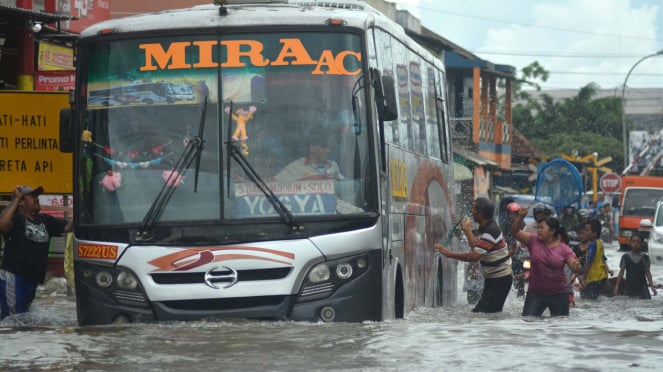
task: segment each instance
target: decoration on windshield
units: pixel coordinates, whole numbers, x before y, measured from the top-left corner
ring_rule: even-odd
[[[160,157],[145,161],[135,162],[116,161],[116,160],[106,157],[100,155],[95,153],[94,155],[104,160],[108,164],[112,166],[116,166],[120,168],[129,168],[133,169],[140,168],[147,168],[151,166],[161,165],[162,160],[172,155],[172,152]]]
[[[82,141],[85,143],[90,143],[95,147],[102,150],[107,155],[128,158],[129,161],[119,161],[106,156],[101,155],[95,152],[94,155],[100,158],[109,165],[121,168],[130,168],[134,169],[139,168],[146,168],[153,166],[160,165],[164,159],[172,155],[172,152],[163,155],[164,148],[172,143],[172,140],[162,145],[156,146],[146,151],[131,150],[119,151],[108,146],[104,146],[93,141],[91,132],[87,130],[84,130],[82,136]],[[159,156],[148,160],[138,161],[130,161],[141,157],[147,157],[150,156]]]
[[[87,130],[83,130],[81,140],[86,150],[92,145],[92,151],[93,155],[101,159],[107,164],[114,168],[128,168],[132,169],[143,168],[160,165],[164,159],[172,155],[173,152],[164,154],[164,149],[173,142],[169,141],[161,145],[153,147],[146,151],[131,150],[119,151],[113,148],[99,144],[93,141],[92,131]],[[109,169],[106,174],[99,182],[106,191],[114,192],[122,186],[122,177],[121,173]],[[169,187],[177,187],[184,183],[184,176],[173,169],[162,171],[161,177]],[[129,158],[125,161],[113,159],[109,156],[115,156]],[[130,161],[141,158],[152,157],[157,157],[140,161]],[[93,149],[100,149],[106,156],[98,153]]]
[[[103,186],[105,190],[110,191],[116,191],[121,185],[122,179],[122,175],[118,172],[114,172],[110,170],[107,173],[99,183]]]
[[[125,152],[120,152],[108,146],[103,146],[92,141],[90,136],[90,142],[96,147],[101,149],[108,155],[113,155],[126,156],[132,158],[136,158],[142,156],[147,156],[148,152],[134,151],[128,150]],[[148,153],[154,155],[159,155],[163,154],[164,148],[172,143],[172,141],[168,141],[167,143],[151,148]]]
[[[241,150],[244,155],[248,157],[249,153],[247,142],[248,138],[246,128],[247,121],[252,120],[254,112],[256,112],[257,108],[254,105],[250,106],[248,111],[242,108],[238,108],[232,115],[232,118],[236,124],[235,130],[232,136],[232,140],[240,142]],[[230,111],[230,107],[227,107],[223,110],[227,113],[231,112]]]
[[[185,182],[183,181],[185,177],[181,175],[177,170],[171,169],[172,170],[167,170],[162,172],[162,179],[166,182],[167,186],[172,187],[177,187]]]

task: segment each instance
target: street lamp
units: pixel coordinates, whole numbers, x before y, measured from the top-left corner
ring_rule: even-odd
[[[626,124],[625,115],[625,88],[629,77],[632,72],[636,67],[639,64],[643,61],[651,57],[657,56],[663,54],[663,50],[659,50],[658,52],[643,57],[636,62],[631,68],[628,72],[624,81],[622,88],[621,103],[622,101],[622,118],[623,140],[624,162],[624,171],[626,171],[629,162],[628,151],[628,145]]]

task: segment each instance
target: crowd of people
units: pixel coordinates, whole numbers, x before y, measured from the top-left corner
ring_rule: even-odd
[[[500,205],[500,223],[496,223],[494,215],[495,203],[487,198],[478,198],[472,203],[471,216],[479,230],[473,231],[470,219],[465,217],[460,224],[470,247],[470,252],[454,252],[444,245],[436,243],[434,248],[446,257],[467,262],[465,266],[466,277],[463,289],[468,292],[468,303],[475,304],[474,312],[501,312],[505,301],[513,285],[517,297],[525,296],[522,316],[542,316],[547,309],[551,316],[566,316],[575,304],[575,293],[579,292],[581,299],[595,300],[601,296],[615,296],[620,295],[649,300],[661,286],[655,284],[652,279],[649,256],[642,252],[643,238],[637,234],[632,235],[630,242],[631,250],[621,256],[618,275],[611,278],[615,272],[608,266],[604,244],[615,238],[610,204],[597,205],[593,210],[576,210],[572,207],[563,208],[556,218],[553,208],[543,203],[537,203],[532,208],[533,222],[525,223],[529,208],[506,199]]]

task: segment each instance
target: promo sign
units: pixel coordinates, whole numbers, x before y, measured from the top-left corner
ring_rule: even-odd
[[[42,186],[48,194],[72,194],[72,154],[60,153],[59,132],[59,122],[60,110],[69,106],[69,94],[65,92],[0,92],[0,193],[11,194],[16,185],[28,184],[32,187]]]
[[[66,91],[75,89],[75,71],[36,71],[34,81],[36,91]]]
[[[74,71],[74,56],[73,49],[43,42],[39,42],[38,51],[38,71],[58,71],[67,70]]]

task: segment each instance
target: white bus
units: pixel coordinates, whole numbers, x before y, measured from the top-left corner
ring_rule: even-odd
[[[74,108],[61,116],[61,148],[74,153],[75,280],[78,322],[83,325],[119,322],[240,318],[352,322],[401,318],[417,307],[446,305],[456,300],[456,265],[434,253],[434,241],[457,242],[452,233],[455,222],[451,145],[446,109],[444,64],[407,36],[401,27],[363,2],[228,1],[225,6],[211,5],[110,20],[93,25],[80,35]],[[88,92],[130,81],[191,82],[195,98],[174,104],[90,106]],[[281,169],[296,166],[297,178],[284,177]]]

